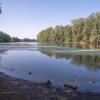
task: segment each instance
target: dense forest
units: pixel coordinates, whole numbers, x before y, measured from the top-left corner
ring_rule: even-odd
[[[92,13],[89,17],[85,18],[81,18],[75,19],[71,21],[70,25],[62,26],[63,25],[58,25],[54,28],[52,27],[46,28],[48,29],[43,30],[37,35],[37,39],[40,41],[45,42],[54,42],[61,43],[72,42],[91,43],[99,43],[100,41],[100,12],[96,12],[98,13]]]

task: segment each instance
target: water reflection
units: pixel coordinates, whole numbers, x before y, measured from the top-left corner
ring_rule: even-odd
[[[59,46],[67,48],[72,48],[85,49],[100,49],[100,45],[87,44],[83,44],[69,43],[58,44],[54,43],[42,43],[43,46],[44,45],[48,45],[55,46]],[[37,45],[41,45],[41,43],[39,44]]]
[[[0,71],[4,72],[5,74],[18,78],[33,81],[39,82],[43,81],[42,82],[49,80],[51,80],[57,85],[67,83],[68,85],[68,83],[77,85],[82,91],[95,91],[100,92],[100,51],[93,52],[92,51],[90,56],[87,52],[87,50],[84,55],[83,53],[85,52],[72,53],[71,50],[75,51],[83,49],[99,49],[99,46],[82,45],[82,46],[78,44],[62,44],[64,45],[59,44],[35,43],[21,43],[17,44],[5,44],[0,45],[1,52],[0,53]],[[92,84],[91,81],[95,81],[95,84]],[[63,51],[68,51],[68,53],[63,53]],[[58,51],[62,51],[62,53],[60,52],[55,52]]]
[[[7,50],[0,50],[0,60],[3,54],[7,54],[6,53]]]
[[[47,52],[41,51],[41,53],[45,54],[51,57],[55,57],[57,59],[62,59],[71,60],[71,63],[76,64],[76,65],[82,67],[80,66],[84,66],[89,70],[95,71],[100,70],[100,57],[96,56],[82,55],[66,54],[58,53]]]
[[[100,70],[100,56],[91,55],[85,54],[87,55],[79,54],[69,54],[63,53],[51,52],[47,51],[49,52],[45,51],[42,51],[40,47],[39,51],[40,49],[41,53],[48,55],[50,57],[55,57],[57,59],[62,59],[71,60],[71,63],[76,65],[80,67],[83,66],[84,66],[89,70],[96,71]],[[71,48],[76,49],[74,48],[79,49],[93,49],[91,50],[96,49],[100,49],[100,45],[91,45],[87,44],[89,45],[83,44],[85,45],[75,44],[70,43],[68,44],[57,44],[55,45],[60,46],[61,46],[65,48],[69,48],[73,49]],[[53,46],[56,44],[52,44],[50,44]],[[96,52],[92,53],[95,54],[95,53]]]

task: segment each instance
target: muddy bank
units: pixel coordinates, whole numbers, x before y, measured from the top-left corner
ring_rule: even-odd
[[[48,83],[39,83],[27,81],[14,78],[6,75],[2,73],[0,73],[0,100],[100,100],[100,94],[98,93],[99,94],[90,93],[86,93],[84,94],[77,91],[77,89],[71,87],[66,85],[64,88],[54,88],[50,86],[50,83],[46,84]]]

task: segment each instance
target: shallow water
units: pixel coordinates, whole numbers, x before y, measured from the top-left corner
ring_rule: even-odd
[[[52,80],[52,81],[55,86],[61,86],[64,84],[69,84],[77,86],[79,91],[86,92],[100,92],[100,55],[99,46],[84,46],[68,44],[66,45],[44,44],[38,43],[6,43],[8,44],[3,43],[1,44],[0,45],[0,71],[5,73],[6,74],[17,78],[38,82],[44,82],[48,80]]]

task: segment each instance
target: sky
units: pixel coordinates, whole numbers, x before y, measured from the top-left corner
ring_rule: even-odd
[[[37,34],[42,30],[48,27],[53,26],[53,27],[57,25],[65,25],[69,24],[72,19],[83,17],[88,17],[91,13],[95,12],[99,12],[100,10],[100,0],[0,0],[0,1],[2,4],[2,8],[3,12],[0,16],[0,31],[2,31],[8,33],[9,35],[21,38],[28,38],[33,39],[31,38],[36,38]]]

